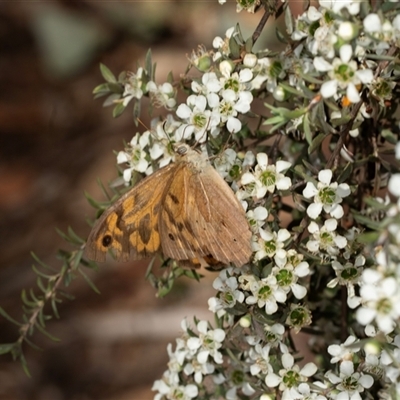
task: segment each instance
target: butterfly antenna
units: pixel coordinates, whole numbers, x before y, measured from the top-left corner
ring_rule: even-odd
[[[204,142],[208,142],[208,129],[210,125],[211,119],[211,115],[208,119],[206,127],[203,133],[198,140],[197,139],[193,146],[195,148],[199,143],[204,136],[206,136],[206,141]]]
[[[142,125],[145,129],[150,131],[150,127],[149,129],[146,124],[143,122],[142,121],[140,118],[137,118],[137,119],[141,126]]]
[[[162,127],[165,134],[168,140],[168,141],[172,147],[173,144],[171,139],[165,128],[166,124],[167,124],[167,120],[164,120],[163,124],[162,122]]]

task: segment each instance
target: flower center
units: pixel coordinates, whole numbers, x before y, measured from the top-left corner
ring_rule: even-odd
[[[290,285],[293,281],[293,273],[290,271],[286,269],[283,269],[279,271],[279,272],[276,276],[277,281],[278,285],[282,287],[286,287]]]
[[[319,197],[322,203],[328,205],[332,205],[334,202],[336,195],[335,191],[330,187],[325,187],[319,191]]]
[[[286,372],[282,379],[283,383],[287,386],[286,387],[290,388],[297,385],[299,381],[300,376],[298,372],[291,370],[290,370]]]

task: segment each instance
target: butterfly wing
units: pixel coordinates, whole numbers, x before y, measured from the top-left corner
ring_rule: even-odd
[[[160,235],[158,231],[158,217],[161,207],[164,192],[174,174],[175,164],[170,164],[147,177],[126,193],[104,212],[94,225],[86,243],[85,254],[88,258],[100,262],[105,261],[108,250],[113,250],[118,261],[127,261],[131,254],[133,259],[145,258],[160,250]]]
[[[228,185],[210,164],[202,164],[202,168],[198,169],[189,163],[186,167],[182,167],[177,170],[172,181],[166,192],[160,217],[160,233],[163,253],[167,256],[190,264],[194,260],[205,259],[208,264],[222,264],[226,265],[230,263],[240,266],[248,262],[252,253],[251,244],[251,232],[242,206]]]

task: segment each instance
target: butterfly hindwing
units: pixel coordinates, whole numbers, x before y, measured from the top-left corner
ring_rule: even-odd
[[[186,160],[180,161],[184,166],[177,171],[166,192],[163,208],[160,215],[160,232],[163,252],[166,256],[189,263],[200,258],[205,259],[208,264],[227,264],[231,263],[240,266],[249,261],[252,252],[251,247],[251,234],[243,208],[227,184],[209,163],[196,162],[196,157],[203,157],[192,151],[191,155],[191,161]]]
[[[242,206],[229,186],[212,166],[209,163],[205,171],[192,180],[194,196],[197,200],[197,208],[199,216],[199,221],[204,221],[198,225],[203,232],[200,241],[200,246],[205,247],[209,247],[207,241],[216,244],[217,251],[213,250],[210,254],[213,258],[224,264],[232,263],[237,266],[241,266],[248,262],[252,253],[251,242],[251,232]]]

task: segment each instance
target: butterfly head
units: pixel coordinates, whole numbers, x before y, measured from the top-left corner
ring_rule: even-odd
[[[189,152],[190,148],[188,145],[181,143],[178,143],[174,144],[174,150],[177,155],[182,156],[186,155]]]

